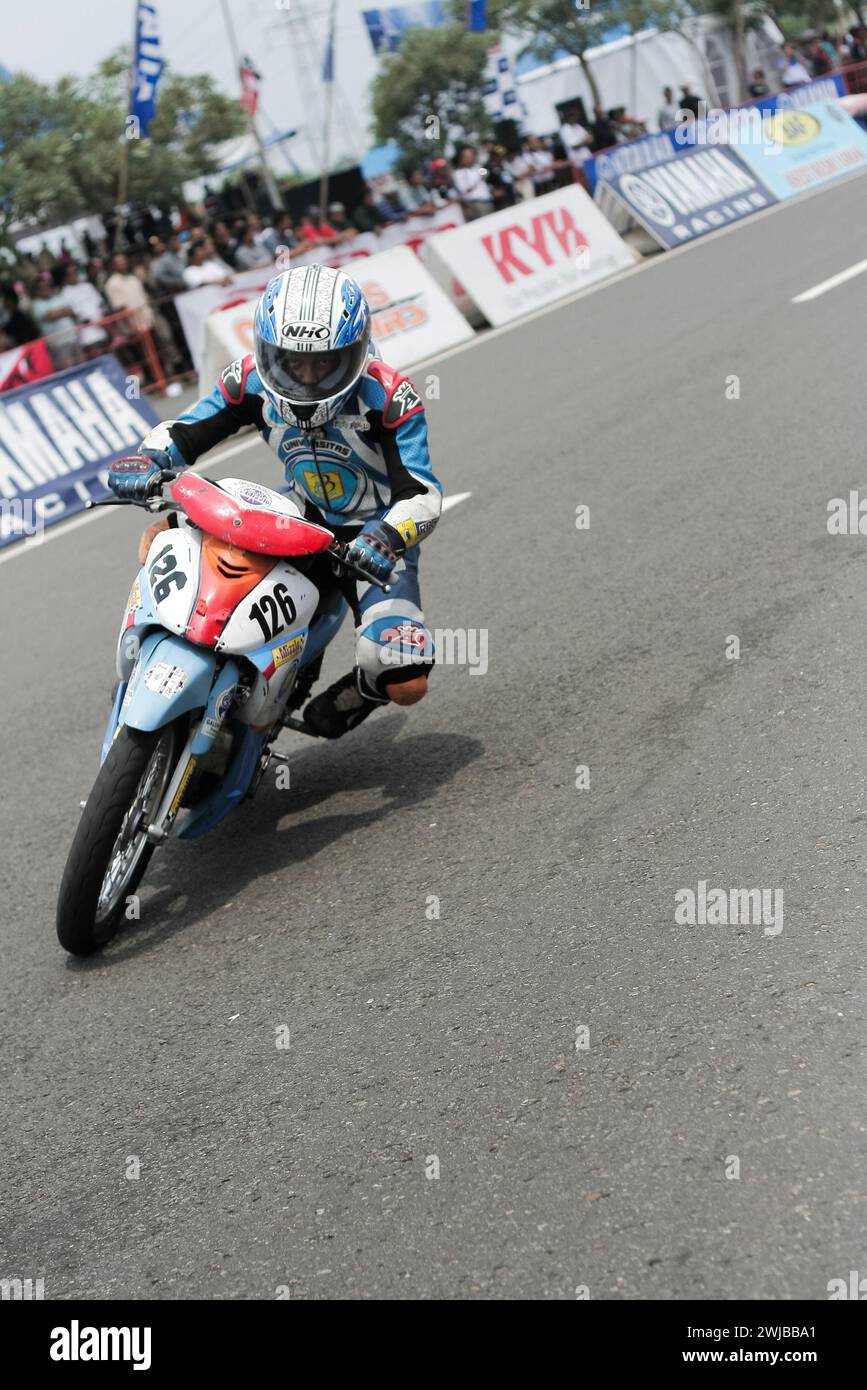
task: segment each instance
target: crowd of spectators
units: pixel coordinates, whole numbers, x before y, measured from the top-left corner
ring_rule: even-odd
[[[427,217],[454,203],[469,221],[572,182],[585,183],[584,165],[594,154],[647,133],[648,121],[622,107],[596,108],[590,121],[580,103],[562,108],[559,129],[544,137],[514,131],[511,141],[458,146],[451,159],[432,158],[403,177],[369,182],[352,208],[332,200],[323,216],[317,205],[295,218],[286,210],[264,218],[259,210],[231,208],[212,196],[198,213],[184,208],[174,216],[148,214],[149,226],[139,227],[124,251],[110,252],[108,235],[100,242],[86,233],[76,257],[62,241],[58,251],[25,252],[1,274],[0,351],[45,338],[56,371],[110,350],[147,376],[145,339],[158,356],[161,376],[168,378],[192,369],[187,346],[174,303],[175,296],[206,285],[231,286],[236,274],[289,263],[289,259],[313,251],[346,246],[361,234],[375,234],[412,218]],[[785,44],[778,62],[776,89],[796,85],[839,68],[867,62],[867,29],[862,24],[841,35],[808,31],[796,46]],[[671,129],[686,113],[698,117],[702,101],[684,81],[677,96],[666,86],[655,120],[658,130]],[[749,96],[759,98],[774,90],[761,67],[753,70]]]

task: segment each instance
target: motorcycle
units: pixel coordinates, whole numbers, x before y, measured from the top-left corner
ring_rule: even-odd
[[[133,584],[121,624],[117,647],[118,684],[102,746],[99,773],[83,808],[64,871],[56,909],[59,943],[73,955],[87,955],[115,936],[155,849],[171,837],[194,839],[210,831],[255,790],[276,754],[271,746],[284,726],[310,733],[290,712],[306,700],[320,667],[322,655],[345,615],[345,601],[355,608],[354,578],[375,583],[352,564],[331,530],[305,519],[294,500],[269,488],[231,477],[215,483],[190,471],[164,474],[161,490],[145,505],[148,510],[183,512],[188,524],[157,532]],[[314,584],[301,557],[323,556],[343,583]]]

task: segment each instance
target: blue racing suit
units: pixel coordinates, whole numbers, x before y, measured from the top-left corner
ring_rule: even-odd
[[[185,467],[245,425],[254,425],[282,463],[289,492],[307,518],[330,527],[341,540],[349,540],[371,519],[385,520],[398,531],[406,546],[393,571],[387,596],[375,585],[365,585],[359,599],[355,662],[364,675],[366,687],[383,699],[382,688],[401,666],[422,670],[433,660],[433,642],[423,623],[418,575],[418,543],[433,530],[441,512],[442,488],[431,468],[424,405],[409,379],[371,355],[355,392],[342,413],[311,437],[283,420],[261,382],[252,354],[225,367],[213,391],[180,417],[154,427],[142,444],[145,448],[166,450],[175,466]],[[342,617],[346,610],[343,599],[332,593],[330,603],[339,603]],[[312,648],[305,653],[305,666],[319,654]]]

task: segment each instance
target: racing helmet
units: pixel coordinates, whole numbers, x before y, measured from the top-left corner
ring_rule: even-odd
[[[312,265],[283,271],[269,282],[257,306],[254,319],[254,355],[259,378],[285,423],[308,431],[324,425],[338,414],[354,390],[364,370],[370,350],[371,322],[369,307],[358,284],[344,272],[321,265]]]

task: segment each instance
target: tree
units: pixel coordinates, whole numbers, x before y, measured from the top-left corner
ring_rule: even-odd
[[[487,132],[490,126],[483,100],[484,71],[491,35],[470,33],[463,24],[455,22],[434,29],[411,29],[403,36],[398,52],[385,58],[372,86],[372,106],[375,139],[379,142],[394,140],[400,147],[405,165],[415,165],[434,154],[444,156],[451,141],[463,139],[472,142]]]
[[[765,18],[772,13],[771,0],[709,0],[707,7],[708,12],[717,15],[727,21],[733,33],[734,56],[739,88],[738,99],[743,100],[749,95],[749,78],[746,59],[746,36],[749,31],[760,28]]]
[[[493,0],[488,16],[503,32],[522,37],[531,36],[520,51],[521,57],[531,54],[542,62],[551,62],[564,52],[577,58],[591,92],[593,107],[602,106],[602,100],[596,78],[586,57],[587,50],[599,44],[603,33],[612,27],[609,11],[610,0],[588,0],[583,6],[572,0]]]
[[[0,86],[0,239],[8,243],[10,227],[16,224],[48,224],[111,210],[116,202],[120,142],[127,110],[128,59],[121,50],[103,61],[91,77],[82,81],[66,76],[53,85],[41,84],[27,74],[17,74]],[[167,208],[181,200],[184,181],[215,170],[210,147],[245,130],[244,116],[237,102],[217,91],[210,75],[182,76],[164,72],[159,89],[156,114],[147,139],[130,140],[127,200]]]

